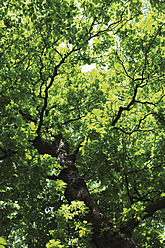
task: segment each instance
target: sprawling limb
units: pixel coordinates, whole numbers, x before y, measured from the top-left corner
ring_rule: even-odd
[[[146,206],[148,207],[146,207],[141,215],[142,215],[141,220],[145,220],[147,218],[152,217],[155,212],[157,211],[165,208],[165,197],[158,199],[151,203]],[[127,224],[124,228],[121,229],[122,233],[124,233],[129,237],[131,237],[133,229],[139,225],[140,221],[139,221],[134,218],[132,218]]]

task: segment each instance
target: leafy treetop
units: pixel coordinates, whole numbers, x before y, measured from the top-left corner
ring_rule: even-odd
[[[109,229],[114,233],[120,232],[122,237],[130,238],[143,247],[163,247],[165,195],[164,189],[165,139],[164,133],[165,125],[164,70],[164,1],[135,1],[80,0],[76,1],[70,0],[3,1],[0,24],[0,92],[0,131],[1,197],[1,207],[0,246],[5,247],[7,238],[8,247],[47,247],[91,247],[106,247],[96,244],[95,233],[99,232],[100,238]],[[95,210],[111,224],[106,228],[93,228],[95,216],[90,213]],[[72,180],[62,174],[66,170],[70,172],[71,167],[79,182],[76,190]],[[82,66],[94,64],[95,69],[83,73]],[[83,197],[86,191],[86,203]]]

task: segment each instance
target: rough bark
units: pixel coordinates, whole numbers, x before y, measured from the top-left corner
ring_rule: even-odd
[[[69,146],[65,140],[62,135],[58,135],[53,143],[49,143],[42,140],[38,135],[33,142],[34,147],[37,149],[40,154],[49,154],[57,158],[57,160],[63,168],[58,178],[62,179],[67,185],[65,192],[65,196],[69,203],[70,201],[77,200],[83,201],[89,208],[89,212],[85,217],[88,222],[92,223],[93,231],[92,243],[98,248],[130,248],[141,247],[136,245],[132,240],[119,232],[115,233],[112,230],[112,225],[99,208],[99,207],[96,203],[91,196],[89,192],[86,184],[82,178],[80,177],[77,169],[75,165],[76,154],[69,155]]]

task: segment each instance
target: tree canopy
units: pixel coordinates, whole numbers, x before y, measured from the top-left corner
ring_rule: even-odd
[[[0,192],[0,247],[13,247],[46,248],[61,247],[104,248],[163,247],[165,222],[165,110],[164,78],[165,74],[164,1],[120,0],[7,0],[3,0],[1,9],[0,32],[0,166],[1,177]],[[92,65],[93,69],[88,71],[88,65]]]

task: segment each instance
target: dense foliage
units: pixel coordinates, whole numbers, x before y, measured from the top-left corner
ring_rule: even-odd
[[[165,74],[164,33],[164,1],[74,0],[4,0],[1,8],[0,33],[0,167],[1,176],[0,193],[0,247],[99,247],[117,247],[118,237],[124,242],[131,239],[142,247],[153,248],[163,247],[165,220],[164,216],[165,210],[165,109],[164,78]],[[102,241],[110,229],[112,236],[108,236],[109,246]],[[88,65],[92,65],[93,69],[88,71]],[[127,246],[123,243],[123,247],[136,247]]]

